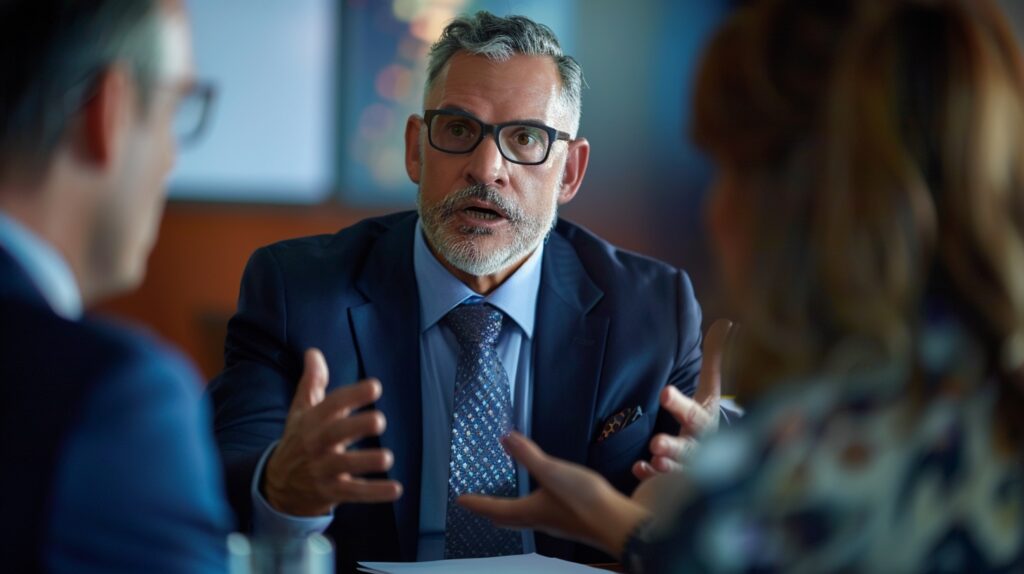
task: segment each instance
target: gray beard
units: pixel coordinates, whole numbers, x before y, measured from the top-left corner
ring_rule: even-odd
[[[506,199],[492,188],[480,184],[459,190],[435,205],[425,206],[420,192],[417,197],[418,210],[423,230],[428,241],[437,253],[458,270],[474,276],[484,276],[498,273],[531,253],[544,242],[557,220],[557,198],[549,220],[528,217],[518,205]],[[490,235],[491,231],[482,227],[461,226],[453,233],[446,230],[446,225],[470,199],[478,199],[492,204],[505,213],[512,232],[512,238],[507,244],[488,251],[482,250],[477,242],[477,237]]]

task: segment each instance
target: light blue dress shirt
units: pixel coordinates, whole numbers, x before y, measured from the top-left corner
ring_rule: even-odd
[[[420,328],[423,435],[423,448],[418,561],[444,559],[444,537],[447,505],[451,426],[459,346],[454,333],[439,322],[447,313],[462,303],[471,302],[487,303],[502,311],[506,316],[497,344],[498,354],[508,376],[513,407],[513,425],[520,431],[529,436],[532,386],[532,339],[541,274],[542,244],[506,282],[485,297],[481,297],[450,273],[431,252],[418,222],[415,235],[414,266],[420,303]],[[535,549],[532,531],[523,531],[523,551],[530,554]],[[528,475],[520,465],[518,482],[520,494],[528,493]]]
[[[508,375],[513,406],[513,422],[517,430],[529,436],[532,398],[532,341],[540,281],[543,244],[500,286],[486,297],[481,297],[452,275],[434,256],[424,238],[421,226],[418,222],[413,244],[414,266],[420,304],[420,342],[423,433],[423,449],[419,535],[417,559],[421,561],[443,559],[448,490],[448,470],[454,389],[459,347],[455,335],[439,321],[451,310],[465,302],[485,302],[502,311],[506,316],[497,345],[498,354]],[[255,533],[285,536],[302,536],[326,530],[334,516],[296,517],[281,513],[272,508],[259,491],[259,479],[275,442],[265,452],[255,471],[251,487],[251,495],[254,503],[253,528]],[[529,476],[520,464],[518,484],[521,496],[529,492]],[[525,553],[535,552],[533,532],[523,530],[523,548]]]
[[[83,310],[82,297],[76,280],[67,263],[58,251],[16,220],[0,211],[0,244],[22,268],[49,304],[55,313],[68,320],[76,320],[82,317]]]

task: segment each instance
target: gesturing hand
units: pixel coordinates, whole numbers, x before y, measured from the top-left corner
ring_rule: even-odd
[[[386,427],[386,420],[381,412],[374,410],[351,414],[355,410],[372,403],[380,397],[382,390],[379,381],[370,379],[338,389],[325,396],[328,379],[326,362],[319,349],[308,349],[304,357],[304,371],[296,390],[281,440],[268,460],[263,485],[267,500],[277,511],[296,516],[313,516],[327,514],[338,504],[348,502],[389,502],[401,497],[402,487],[397,481],[359,478],[364,474],[387,471],[393,465],[393,454],[385,449],[346,450],[348,446],[362,438],[381,435]]]
[[[658,474],[681,470],[684,457],[698,445],[697,440],[700,435],[717,427],[721,392],[721,367],[723,350],[733,323],[729,321],[722,319],[717,321],[709,328],[704,341],[702,364],[695,396],[691,399],[669,384],[660,394],[660,405],[680,423],[680,432],[675,436],[663,433],[655,435],[650,441],[651,461],[637,461],[631,470],[638,479],[645,480]]]
[[[593,470],[549,456],[529,439],[517,433],[512,433],[502,441],[511,456],[524,465],[541,487],[529,495],[518,499],[501,498],[478,495],[463,495],[456,500],[458,504],[493,521],[499,526],[514,528],[537,528],[559,537],[580,541],[603,549],[614,556],[619,556],[630,534],[649,513],[644,507],[621,494]]]

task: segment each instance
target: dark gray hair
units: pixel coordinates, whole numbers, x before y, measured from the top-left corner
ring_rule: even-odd
[[[516,55],[550,56],[556,64],[562,81],[561,98],[569,113],[572,124],[569,131],[575,136],[581,112],[581,98],[584,81],[581,67],[573,57],[564,54],[557,38],[549,27],[522,16],[500,17],[485,11],[480,11],[473,15],[463,15],[452,21],[444,30],[440,38],[430,49],[425,94],[430,92],[434,82],[453,55],[460,51],[483,56],[496,61],[505,61]]]
[[[0,176],[16,166],[21,171],[37,175],[46,169],[72,117],[89,97],[99,75],[117,60],[131,65],[140,94],[141,106],[146,109],[159,74],[160,54],[158,7],[157,0],[0,0]]]

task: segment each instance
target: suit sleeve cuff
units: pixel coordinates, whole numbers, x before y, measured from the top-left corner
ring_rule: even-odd
[[[278,511],[271,506],[260,491],[259,485],[267,460],[279,441],[274,441],[265,451],[256,466],[251,485],[251,495],[253,506],[253,534],[262,537],[287,538],[304,538],[310,535],[324,532],[333,520],[333,514],[311,517],[302,517],[289,515]]]

